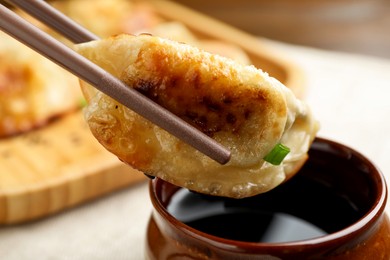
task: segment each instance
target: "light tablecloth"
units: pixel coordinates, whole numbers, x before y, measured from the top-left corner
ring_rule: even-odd
[[[283,52],[300,66],[304,71],[306,77],[307,87],[306,99],[313,109],[314,113],[321,123],[321,129],[318,136],[329,138],[351,146],[370,158],[380,167],[388,180],[390,177],[390,60],[321,50],[278,43],[269,41],[270,46]],[[144,183],[37,222],[21,225],[0,228],[0,259],[14,260],[25,259],[97,259],[143,259],[144,253],[145,232],[151,209],[151,204],[149,200],[147,183]]]

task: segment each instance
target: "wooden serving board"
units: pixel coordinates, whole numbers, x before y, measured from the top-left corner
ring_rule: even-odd
[[[143,174],[132,169],[118,160],[118,158],[106,151],[94,138],[85,122],[81,112],[75,112],[53,122],[41,129],[12,138],[0,140],[0,224],[6,224],[17,223],[42,217],[59,211],[145,179]]]
[[[105,150],[95,139],[90,132],[83,118],[81,110],[59,118],[43,128],[15,137],[0,140],[0,224],[10,224],[19,223],[43,217],[98,197],[118,189],[126,187],[146,179],[143,174],[120,162],[116,157]],[[218,40],[234,44],[242,48],[255,66],[262,69],[279,80],[294,91],[296,95],[301,97],[304,91],[302,73],[298,67],[280,54],[276,53],[258,39],[254,37],[211,18],[169,1],[157,0],[149,0],[156,13],[166,20],[178,21],[184,24],[200,39]]]

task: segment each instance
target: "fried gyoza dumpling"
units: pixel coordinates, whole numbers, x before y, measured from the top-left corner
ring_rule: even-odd
[[[78,79],[63,69],[4,33],[0,33],[0,137],[3,137],[27,131],[44,124],[52,118],[79,107],[80,101],[82,97],[78,84]]]
[[[306,159],[309,147],[317,131],[317,122],[313,119],[307,106],[293,96],[291,91],[278,81],[252,66],[246,66],[229,59],[202,51],[194,47],[161,38],[148,35],[133,36],[129,35],[121,35],[79,45],[75,48],[82,54],[125,82],[130,87],[136,89],[194,126],[231,150],[232,154],[231,160],[225,165],[221,165],[201,153],[89,85],[82,83],[82,88],[89,103],[85,111],[85,116],[92,132],[102,145],[132,167],[175,184],[201,193],[238,198],[246,197],[265,192],[277,186],[297,171]],[[290,148],[290,152],[280,165],[274,165],[263,159],[280,143]]]

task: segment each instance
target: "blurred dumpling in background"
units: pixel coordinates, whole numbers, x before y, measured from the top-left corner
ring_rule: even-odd
[[[150,28],[159,23],[160,23],[160,18],[154,14],[151,8],[145,3],[135,3],[134,1],[122,0],[71,0],[67,1],[57,1],[52,4],[53,6],[100,37],[106,37],[121,33],[133,33],[136,31],[146,28]]]
[[[78,108],[82,99],[81,93],[78,87],[78,82],[77,78],[52,62],[0,31],[0,137],[3,137],[24,132],[46,124],[51,119],[62,114]]]
[[[216,40],[202,39],[196,36],[182,23],[175,21],[167,21],[155,13],[153,9],[146,2],[142,1],[114,0],[70,0],[68,1],[57,1],[53,3],[56,8],[100,37],[107,37],[123,33],[136,34],[149,33],[153,35],[192,45],[210,52],[234,59],[239,62],[247,65],[251,63],[245,52],[235,45]]]

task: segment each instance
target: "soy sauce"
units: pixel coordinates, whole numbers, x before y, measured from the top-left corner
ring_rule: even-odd
[[[191,227],[203,232],[226,239],[250,242],[260,242],[275,243],[302,240],[318,237],[338,231],[350,225],[360,218],[363,214],[345,194],[340,194],[334,189],[325,184],[305,176],[296,176],[291,180],[269,192],[254,197],[242,199],[233,199],[209,196],[195,193],[182,189],[174,194],[168,206],[168,211],[179,220]]]

